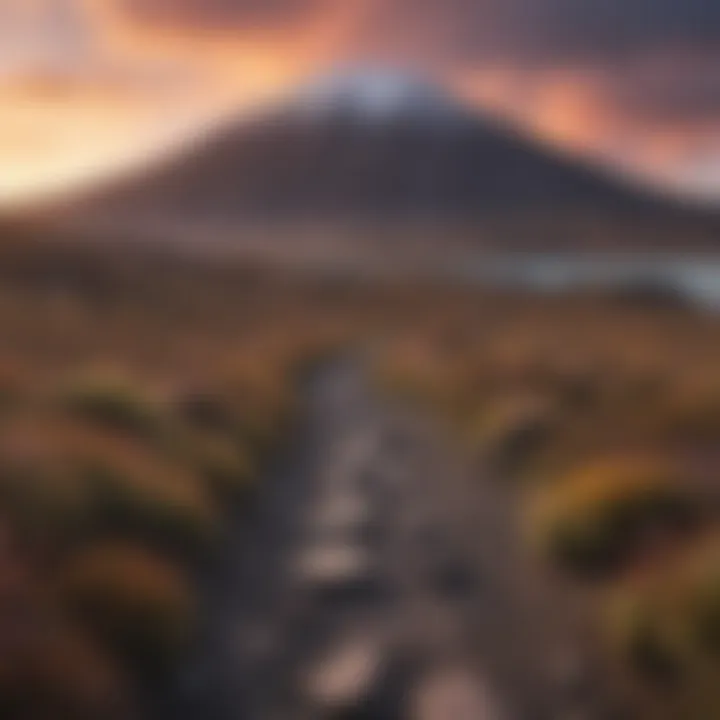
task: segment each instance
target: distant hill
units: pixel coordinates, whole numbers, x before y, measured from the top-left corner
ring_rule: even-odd
[[[416,79],[389,74],[360,72],[326,77],[302,89],[296,96],[249,120],[239,122],[199,141],[179,155],[139,176],[122,179],[72,206],[71,211],[137,223],[229,227],[256,224],[286,226],[296,224],[446,228],[446,236],[494,248],[546,249],[551,248],[720,248],[720,220],[716,214],[696,210],[643,191],[591,165],[560,154],[464,106],[435,87]]]

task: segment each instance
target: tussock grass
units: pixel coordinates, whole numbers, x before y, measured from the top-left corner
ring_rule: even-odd
[[[658,534],[673,532],[685,527],[701,513],[686,487],[686,480],[681,469],[660,460],[632,456],[598,460],[583,466],[561,478],[536,490],[529,505],[528,517],[529,531],[533,544],[547,557],[564,569],[581,574],[608,570],[629,559],[647,542],[653,541]]]
[[[158,402],[138,384],[117,374],[95,371],[74,379],[67,384],[60,392],[60,403],[69,413],[97,425],[112,430],[144,438],[152,438],[161,432],[164,420],[162,410]]]
[[[0,660],[0,715],[7,720],[32,720],[46,718],[69,720],[96,720],[100,717],[117,720],[129,717],[133,709],[132,694],[120,669],[78,629],[45,621],[40,631],[24,635],[22,644],[8,647],[6,638]],[[14,630],[16,637],[23,631]]]
[[[0,445],[0,456],[10,470],[0,487],[4,488],[8,504],[15,509],[15,520],[45,533],[55,543],[65,535],[72,537],[110,532],[143,537],[183,555],[191,555],[207,548],[216,534],[216,517],[213,500],[199,478],[181,467],[149,451],[142,445],[126,437],[110,435],[104,430],[52,415],[44,417],[31,416],[9,429]]]
[[[195,598],[187,579],[171,564],[140,547],[126,544],[105,544],[101,543],[77,555],[62,569],[58,582],[63,601],[89,629],[102,645],[126,662],[130,669],[155,672],[166,670],[181,658],[191,639]]]
[[[132,694],[135,680],[146,682],[157,670],[171,668],[193,633],[196,568],[225,536],[229,522],[241,522],[246,498],[294,416],[298,389],[311,366],[346,336],[344,309],[290,279],[240,267],[227,268],[103,246],[102,250],[32,237],[0,246],[0,465],[0,516],[18,538],[11,551],[19,576],[31,575],[35,594],[44,610],[36,616],[38,627],[61,627],[54,619],[71,610],[78,627],[50,646],[25,633],[18,634],[18,655],[6,655],[3,630],[25,598],[4,602],[2,595],[10,574],[0,552],[0,716],[9,720],[95,720],[99,717],[129,720],[135,708],[120,708],[115,701]],[[108,667],[106,686],[92,673]],[[132,681],[124,685],[121,665],[132,673]],[[7,657],[13,657],[12,671],[4,672]],[[37,697],[27,689],[34,683]]]
[[[624,665],[642,681],[673,692],[666,697],[666,707],[658,711],[658,716],[677,718],[714,718],[720,710],[720,697],[717,692],[720,675],[720,535],[716,532],[696,540],[685,549],[675,554],[671,560],[630,578],[613,591],[605,609],[606,638],[611,651],[618,662]]]

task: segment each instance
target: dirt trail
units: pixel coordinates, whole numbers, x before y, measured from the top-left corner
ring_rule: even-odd
[[[544,598],[517,546],[509,498],[446,457],[435,433],[416,418],[403,414],[376,397],[359,362],[339,362],[319,374],[308,390],[304,418],[281,467],[265,483],[250,514],[240,522],[210,584],[205,629],[194,659],[157,715],[172,720],[322,720],[340,718],[384,720],[597,720],[621,717],[601,702],[588,664],[568,641],[576,636],[550,598]]]

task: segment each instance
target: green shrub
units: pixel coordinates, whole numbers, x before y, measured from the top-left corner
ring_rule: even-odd
[[[529,515],[530,532],[534,542],[544,554],[563,568],[580,573],[594,572],[611,569],[634,554],[645,540],[656,536],[658,532],[673,531],[687,524],[700,510],[684,485],[686,478],[674,465],[657,460],[628,457],[621,457],[592,463],[540,488],[532,499]]]
[[[678,717],[715,717],[720,708],[720,570],[720,535],[716,533],[697,541],[674,557],[670,562],[653,568],[650,572],[628,580],[612,593],[605,612],[605,625],[609,647],[621,663],[644,679],[663,683],[665,687],[671,687],[689,703],[678,713]]]
[[[89,533],[114,533],[149,540],[168,549],[190,554],[204,551],[216,537],[218,519],[212,495],[192,466],[184,467],[178,462],[150,450],[136,440],[110,434],[99,429],[55,416],[31,416],[7,429],[0,443],[0,460],[4,467],[4,476],[0,482],[0,501],[23,529],[60,539],[64,536],[77,537]]]
[[[101,532],[109,532],[150,542],[157,547],[192,557],[204,552],[214,543],[219,531],[219,520],[209,494],[204,490],[200,481],[180,470],[142,457],[133,458],[129,455],[123,458],[95,456],[79,459],[77,471],[88,486],[91,499],[91,519]]]
[[[156,436],[162,429],[164,420],[161,406],[142,389],[132,382],[119,376],[97,374],[80,378],[67,387],[61,394],[61,404],[71,413],[86,420],[112,430],[144,438]]]
[[[129,668],[145,673],[164,672],[181,658],[191,639],[195,611],[193,594],[185,577],[169,563],[136,546],[123,544],[100,544],[77,555],[60,571],[59,586],[63,601],[101,642],[113,653],[127,663]]]
[[[254,481],[254,465],[249,452],[243,450],[238,443],[210,436],[201,436],[190,439],[189,460],[208,485],[214,497],[221,502],[239,500],[252,488]]]

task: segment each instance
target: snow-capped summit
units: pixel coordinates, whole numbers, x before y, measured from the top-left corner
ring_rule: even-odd
[[[295,94],[290,107],[308,117],[318,119],[340,116],[354,118],[360,121],[385,123],[398,118],[411,118],[416,121],[431,120],[446,122],[464,117],[466,113],[462,105],[439,87],[417,75],[379,67],[361,66],[340,70],[310,81]]]

